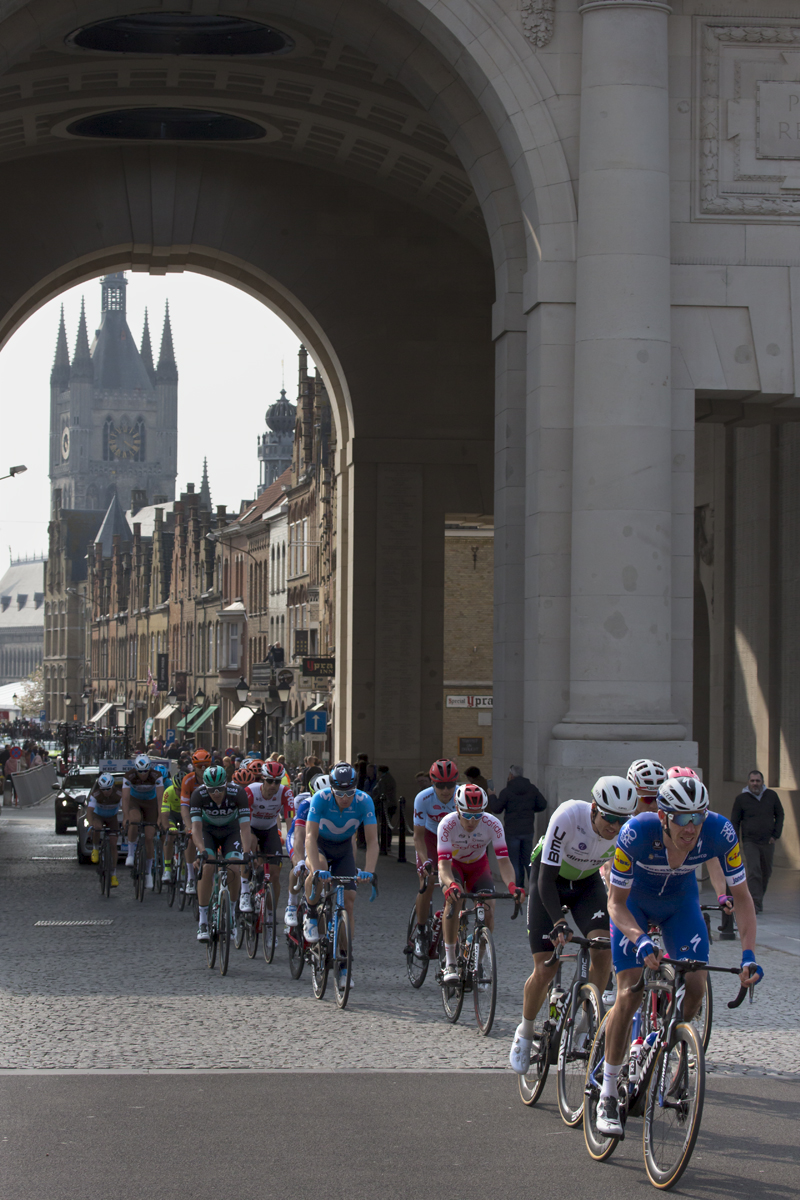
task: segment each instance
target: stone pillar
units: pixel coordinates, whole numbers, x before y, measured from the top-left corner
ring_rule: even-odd
[[[668,94],[668,5],[648,0],[602,0],[582,6],[583,23],[576,318],[571,566],[570,701],[568,714],[554,729],[550,755],[551,777],[559,796],[584,793],[591,778],[604,771],[620,771],[639,755],[694,763],[697,749],[683,741],[686,731],[671,714],[671,497],[670,264]]]

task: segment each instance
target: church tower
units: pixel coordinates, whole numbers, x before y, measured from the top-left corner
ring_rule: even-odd
[[[296,418],[296,407],[287,399],[285,389],[282,389],[279,399],[268,408],[265,418],[269,431],[258,438],[258,454],[260,469],[260,478],[257,494],[259,495],[291,466]]]
[[[146,493],[149,502],[174,499],[177,464],[177,373],[168,307],[166,311],[158,367],[154,367],[148,318],[146,314],[141,349],[137,348],[126,320],[126,277],[121,271],[101,278],[101,323],[90,346],[83,303],[74,352],[70,360],[62,308],[51,379],[50,474],[53,499],[59,490],[62,508],[105,511],[115,496],[124,510],[130,507],[133,490]]]

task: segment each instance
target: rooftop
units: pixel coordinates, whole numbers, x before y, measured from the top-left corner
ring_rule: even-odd
[[[40,559],[13,562],[0,581],[0,629],[19,628],[44,626],[44,560]]]

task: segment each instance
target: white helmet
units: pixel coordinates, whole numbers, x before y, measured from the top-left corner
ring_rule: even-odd
[[[667,813],[695,813],[708,811],[710,801],[708,790],[701,780],[688,777],[679,777],[668,780],[659,790],[657,803],[659,809]]]
[[[638,804],[638,796],[635,785],[631,782],[618,776],[603,776],[598,779],[592,789],[591,794],[594,801],[601,813],[626,818],[633,816]]]
[[[310,784],[310,791],[314,794],[330,786],[330,779],[328,774],[319,774],[313,778]]]
[[[139,754],[134,761],[134,766],[137,771],[142,773],[149,770],[151,767],[151,759],[145,754]]]
[[[641,759],[633,762],[627,772],[627,780],[641,790],[655,794],[667,778],[667,771],[661,763],[646,759]]]
[[[488,797],[486,792],[479,786],[475,784],[462,784],[455,790],[455,807],[458,812],[466,816],[476,816],[485,812],[488,806]]]

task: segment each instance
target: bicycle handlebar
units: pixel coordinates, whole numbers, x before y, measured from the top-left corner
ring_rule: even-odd
[[[545,962],[546,967],[554,965],[558,962],[562,955],[566,945],[573,943],[583,948],[610,949],[611,945],[610,938],[604,937],[599,937],[588,939],[582,937],[574,933],[570,940],[562,944],[557,944],[554,948],[553,954],[550,959]]]
[[[693,960],[674,960],[670,959],[668,965],[677,971],[685,973],[701,970],[720,973],[726,973],[739,976],[742,968],[713,966],[707,963]],[[748,991],[752,993],[752,989],[756,985],[752,984],[747,987],[741,985],[735,1000],[728,1002],[728,1008],[735,1009],[741,1005]],[[646,987],[644,968],[638,981],[628,989],[631,994],[638,993]]]

